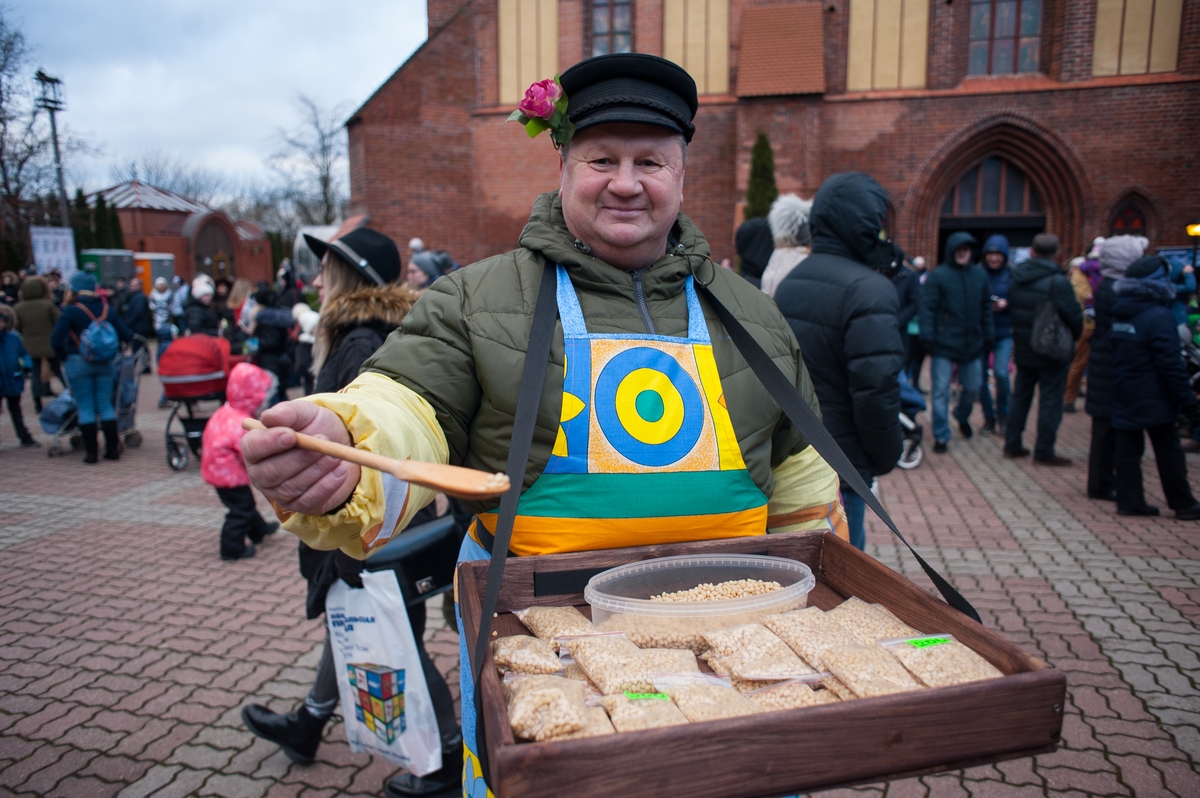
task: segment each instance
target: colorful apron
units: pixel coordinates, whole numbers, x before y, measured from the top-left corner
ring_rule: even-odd
[[[510,549],[519,556],[764,534],[768,500],[747,471],[728,412],[708,330],[691,277],[687,277],[688,336],[684,338],[657,335],[588,334],[575,291],[564,267],[557,266],[557,301],[564,337],[565,368],[560,425],[549,462],[541,476],[520,498]],[[478,516],[488,532],[495,533],[496,512]]]
[[[549,462],[537,480],[520,498],[509,549],[520,556],[765,534],[768,500],[746,469],[727,408],[707,325],[690,275],[687,279],[688,336],[684,338],[645,334],[589,334],[566,268],[557,266],[557,303],[564,336],[565,366],[560,427]],[[463,793],[470,798],[490,798],[475,753],[474,688],[461,619],[459,615],[462,723],[465,752]],[[460,562],[490,558],[473,528],[460,550]],[[484,512],[478,519],[494,534],[498,514]]]

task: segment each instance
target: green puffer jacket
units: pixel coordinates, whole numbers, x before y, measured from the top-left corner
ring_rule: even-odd
[[[478,262],[436,281],[379,350],[362,367],[397,380],[430,402],[447,437],[451,463],[493,472],[505,471],[521,375],[544,262],[561,263],[568,269],[590,333],[647,333],[638,308],[632,274],[589,256],[567,230],[557,192],[541,195],[519,240],[522,248]],[[643,271],[642,279],[649,312],[659,334],[684,337],[687,330],[685,280],[693,268],[749,330],[817,412],[818,403],[794,335],[774,303],[739,275],[711,264],[708,244],[693,223],[680,213],[670,242],[682,246],[686,254],[667,254]],[[772,469],[808,444],[781,412],[738,353],[707,303],[702,299],[731,419],[750,475],[768,498],[774,490]],[[560,421],[564,367],[562,325],[557,323],[524,488],[528,489],[547,465]],[[493,503],[467,504],[475,512],[494,509]]]

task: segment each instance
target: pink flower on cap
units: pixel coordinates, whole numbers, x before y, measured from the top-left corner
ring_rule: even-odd
[[[550,119],[554,115],[556,108],[556,103],[562,96],[562,89],[555,79],[545,79],[532,84],[527,90],[524,97],[518,105],[518,110],[524,115],[530,118]]]

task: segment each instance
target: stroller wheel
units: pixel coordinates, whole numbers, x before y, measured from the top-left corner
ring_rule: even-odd
[[[909,470],[917,468],[921,463],[923,459],[923,449],[921,441],[912,439],[904,438],[902,452],[897,464],[902,469]]]
[[[189,460],[189,453],[186,445],[181,445],[172,440],[167,440],[167,462],[172,469],[178,471],[182,471],[187,468]]]
[[[125,436],[124,441],[125,445],[130,448],[139,448],[143,442],[143,437],[138,430],[131,431]]]

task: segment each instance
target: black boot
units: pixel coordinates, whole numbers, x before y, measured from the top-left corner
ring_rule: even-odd
[[[115,420],[103,421],[101,424],[105,441],[105,448],[104,459],[114,461],[119,459],[120,453],[120,441],[117,421]]]
[[[81,436],[85,451],[84,463],[93,464],[98,463],[98,444],[97,435],[98,429],[95,423],[79,425]]]
[[[457,746],[447,741],[443,741],[443,765],[441,769],[420,778],[408,773],[402,773],[390,778],[384,785],[384,795],[388,798],[450,798],[461,795],[462,789],[463,755],[461,735],[456,734]]]
[[[252,704],[242,707],[242,718],[247,728],[256,735],[280,746],[289,759],[300,764],[311,764],[321,740],[322,731],[328,719],[320,719],[311,714],[302,703],[295,712],[284,715],[275,713],[260,705]]]

